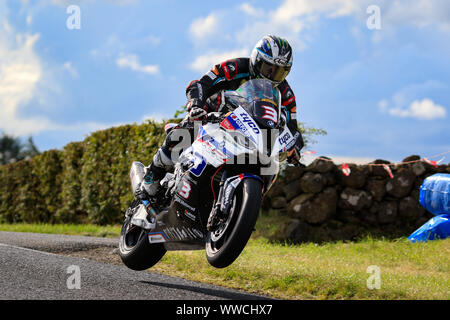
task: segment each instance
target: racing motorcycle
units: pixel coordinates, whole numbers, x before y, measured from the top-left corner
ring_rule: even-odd
[[[268,191],[277,176],[280,162],[286,159],[286,150],[293,146],[297,137],[292,135],[286,124],[286,110],[280,106],[281,96],[279,90],[273,87],[271,82],[263,79],[254,79],[246,82],[234,91],[223,91],[221,112],[209,113],[207,121],[198,126],[193,143],[182,151],[175,164],[173,172],[169,173],[163,178],[157,195],[148,201],[134,200],[126,212],[119,242],[119,255],[126,266],[134,270],[145,270],[156,264],[168,250],[197,250],[205,249],[208,262],[213,266],[219,268],[227,267],[237,259],[246,245],[254,229],[264,193]],[[132,191],[142,181],[145,169],[143,164],[137,161],[132,164],[130,172]],[[165,127],[167,132],[178,126],[173,124]]]

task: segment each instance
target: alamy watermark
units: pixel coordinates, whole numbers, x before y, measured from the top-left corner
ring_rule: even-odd
[[[81,289],[81,274],[80,267],[76,265],[71,265],[67,267],[66,272],[66,273],[71,275],[66,279],[66,285],[69,290],[77,289]]]
[[[371,5],[367,7],[366,12],[369,16],[366,21],[366,25],[369,30],[380,30],[381,28],[381,11],[379,6],[375,5]]]
[[[381,274],[380,269],[377,265],[371,265],[367,267],[366,272],[370,274],[371,274],[368,278],[366,282],[367,288],[370,290],[376,289],[380,289],[381,287]]]
[[[369,5],[366,10],[366,13],[369,15],[366,21],[366,25],[369,30],[381,30],[381,8],[377,5]],[[77,5],[69,5],[66,9],[66,13],[70,15],[66,21],[66,25],[69,30],[77,29],[77,30],[81,29],[81,8]]]
[[[195,140],[201,141],[201,148],[197,148],[202,158],[207,157],[213,161],[225,161],[229,165],[233,164],[242,165],[252,165],[261,164],[260,173],[263,175],[273,175],[278,172],[280,163],[280,154],[273,148],[278,148],[286,142],[282,140],[288,138],[281,136],[279,129],[258,129],[258,133],[262,137],[261,141],[254,141],[248,136],[242,133],[235,131],[228,131],[216,130],[210,138],[204,139],[192,138],[197,136],[198,129],[202,122],[194,122],[194,129],[178,128],[173,130],[170,134],[171,145],[173,145],[170,151],[170,160],[174,163],[178,162],[182,153],[191,146]],[[203,161],[197,161],[196,165],[202,165]],[[262,142],[262,146],[257,145]]]
[[[66,13],[70,15],[67,19],[66,22],[66,27],[70,30],[72,30],[77,29],[77,30],[81,29],[81,10],[79,6],[77,5],[71,5],[67,7],[66,12]]]

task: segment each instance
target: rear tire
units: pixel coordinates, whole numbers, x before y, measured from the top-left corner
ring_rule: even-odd
[[[166,252],[166,250],[162,244],[150,244],[148,237],[148,231],[136,226],[130,225],[131,216],[126,218],[122,227],[119,243],[119,255],[123,263],[130,269],[138,271],[146,270],[159,262]]]
[[[262,183],[254,179],[244,179],[235,191],[233,198],[233,202],[230,209],[230,220],[223,234],[217,240],[213,232],[208,232],[205,249],[208,262],[213,266],[217,268],[223,268],[228,266],[234,262],[241,253],[248,241],[255,226],[261,204],[262,190]]]

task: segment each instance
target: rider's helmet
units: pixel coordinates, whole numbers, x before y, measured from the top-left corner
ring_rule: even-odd
[[[268,35],[263,38],[257,43],[250,56],[250,73],[253,78],[264,78],[270,80],[276,85],[282,82],[286,77],[290,71],[293,59],[292,49],[289,43],[285,39],[272,35]]]

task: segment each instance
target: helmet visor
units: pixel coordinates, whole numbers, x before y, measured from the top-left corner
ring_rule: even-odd
[[[259,73],[264,77],[270,80],[278,83],[283,81],[289,73],[291,68],[291,67],[284,66],[286,67],[274,65],[264,61],[263,60],[259,68]]]

